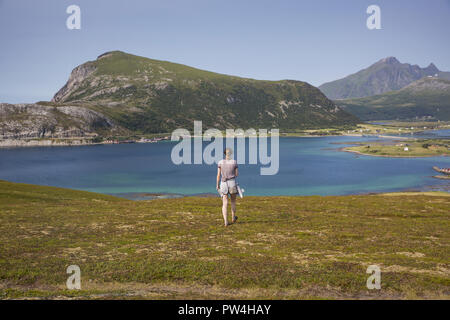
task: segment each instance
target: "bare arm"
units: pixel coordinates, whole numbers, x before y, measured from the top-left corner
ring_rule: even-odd
[[[218,167],[217,175],[216,184],[217,189],[221,188],[220,187],[220,181],[221,169],[222,168]]]
[[[235,177],[238,177],[238,168],[235,168]]]

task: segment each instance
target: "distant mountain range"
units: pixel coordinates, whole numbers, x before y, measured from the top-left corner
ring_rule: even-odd
[[[432,62],[427,68],[422,68],[417,65],[413,65],[406,63],[401,63],[394,57],[387,57],[375,63],[369,67],[358,72],[341,79],[322,84],[319,88],[327,97],[334,100],[339,99],[359,98],[381,94],[387,92],[401,89],[415,81],[428,76],[438,77],[444,79],[450,80],[450,72],[446,72],[440,71]]]
[[[377,95],[361,98],[357,98],[335,101],[339,106],[363,120],[404,120],[427,119],[450,121],[450,81],[442,78],[429,76],[415,81],[403,88],[399,90],[392,91]]]

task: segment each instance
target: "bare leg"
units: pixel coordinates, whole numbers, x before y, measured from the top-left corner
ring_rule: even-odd
[[[224,195],[222,196],[223,204],[222,210],[223,216],[223,217],[225,225],[228,225],[227,216],[228,197],[228,195]]]
[[[235,222],[236,212],[236,194],[232,194],[231,197],[231,205],[232,217],[232,221]]]

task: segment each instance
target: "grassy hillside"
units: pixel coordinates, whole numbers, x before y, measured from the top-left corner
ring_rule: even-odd
[[[55,96],[53,100],[56,106],[66,104],[83,106],[98,111],[112,119],[119,125],[136,133],[170,132],[177,127],[192,128],[194,120],[202,120],[207,127],[226,128],[269,128],[273,127],[283,129],[324,127],[355,124],[359,121],[353,116],[339,109],[316,88],[304,82],[291,80],[275,81],[264,81],[219,74],[165,61],[154,60],[117,51],[100,55],[97,60],[88,62],[74,69],[68,82]]]
[[[136,202],[92,193],[0,181],[0,298],[64,298],[71,297],[100,298],[271,298],[449,298],[449,213],[450,197],[446,194],[415,194],[326,197],[248,197],[238,202],[239,222],[227,228],[222,227],[219,198],[186,198]],[[66,268],[73,263],[81,267],[82,291],[65,290]],[[370,291],[366,289],[367,265],[378,264],[382,270],[381,290]]]
[[[410,120],[418,118],[430,118],[445,121],[450,121],[450,81],[437,78],[425,78],[415,82],[408,86],[400,90],[388,92],[383,94],[363,98],[342,100],[335,101],[339,106],[363,120],[394,120],[398,119],[405,120]]]

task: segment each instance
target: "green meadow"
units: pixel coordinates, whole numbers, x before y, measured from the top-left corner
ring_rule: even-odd
[[[78,298],[89,299],[219,299],[417,299],[449,299],[450,283],[450,198],[448,193],[407,193],[376,195],[284,197],[248,197],[238,200],[238,223],[225,228],[222,224],[221,199],[193,197],[144,201],[132,201],[94,193],[0,181],[0,299],[55,299]],[[381,270],[381,290],[368,290],[366,286],[368,265],[378,265]],[[66,267],[77,264],[81,270],[81,290],[68,290]]]
[[[450,156],[450,140],[444,139],[440,140],[424,139],[417,139],[413,140],[376,142],[371,143],[363,142],[355,143],[358,145],[342,149],[345,151],[353,152],[367,155],[391,157],[418,157],[441,156]]]

